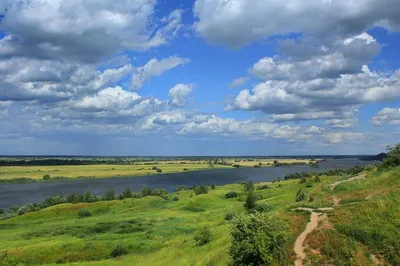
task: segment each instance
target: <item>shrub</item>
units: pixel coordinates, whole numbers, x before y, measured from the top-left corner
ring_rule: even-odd
[[[306,194],[304,190],[302,189],[298,190],[298,191],[296,195],[296,198],[295,198],[297,202],[305,200],[306,196]]]
[[[158,189],[155,189],[153,193],[153,195],[158,196],[162,196],[168,194],[168,191],[166,189],[162,188]]]
[[[157,170],[159,168],[157,166],[153,166],[152,169],[153,170]]]
[[[188,171],[188,169],[187,168],[183,168],[183,171]]]
[[[235,191],[231,191],[225,194],[225,198],[228,198],[226,199],[231,198],[236,198],[237,197],[237,193]]]
[[[43,176],[43,180],[50,180],[51,179],[50,175],[46,174]]]
[[[233,223],[231,231],[232,243],[229,252],[234,265],[288,265],[285,252],[287,248],[289,236],[287,232],[287,228],[286,223],[279,218],[263,213],[256,213],[248,216],[242,215],[233,220]]]
[[[133,192],[132,194],[132,198],[136,198],[137,199],[143,197],[142,193],[138,192]]]
[[[75,204],[80,202],[81,200],[82,202],[82,196],[78,194],[70,194],[67,198],[67,202]]]
[[[4,211],[1,207],[0,209],[0,215],[5,213],[4,212]]]
[[[132,193],[131,189],[127,188],[128,189],[124,189],[126,190],[120,195],[119,199],[123,200],[121,199],[131,198],[133,197],[133,193]]]
[[[228,210],[225,214],[225,220],[229,221],[234,219],[232,218],[235,218],[236,214],[234,210]]]
[[[200,229],[195,236],[194,239],[196,241],[197,245],[201,246],[206,244],[210,242],[212,237],[212,234],[209,228],[207,227],[203,227],[205,228]]]
[[[163,170],[159,168],[158,167],[156,171],[159,173],[163,172],[161,171]]]
[[[176,196],[172,199],[175,201],[179,201],[179,197],[177,196]]]
[[[313,184],[311,179],[309,179],[306,183],[306,187],[310,188],[313,187]]]
[[[98,201],[98,198],[93,194],[89,191],[87,191],[83,196],[82,200],[85,202],[94,202]]]
[[[256,206],[256,202],[258,198],[259,197],[255,194],[251,192],[250,192],[247,197],[245,202],[244,207],[249,210],[254,208]]]
[[[302,184],[307,182],[307,178],[304,176],[302,176],[299,182],[299,184]]]
[[[142,191],[142,192],[143,197],[149,196],[153,194],[152,190],[149,188],[148,187],[144,187]]]
[[[244,183],[245,188],[244,186],[245,191],[249,191],[250,192],[254,190],[254,183],[252,181],[248,181]]]
[[[115,194],[114,189],[109,189],[105,194],[103,198],[103,200],[108,201],[114,200],[115,198]]]
[[[113,257],[117,257],[128,254],[129,253],[128,249],[123,245],[124,244],[118,243],[112,250],[110,254],[112,258]]]
[[[186,186],[182,185],[178,186],[177,186],[175,190],[176,192],[183,191],[187,189]]]
[[[400,143],[399,143],[394,146],[389,146],[387,147],[387,151],[388,151],[382,163],[378,168],[380,170],[386,169],[388,168],[395,167],[400,165]]]
[[[42,204],[41,203],[42,208],[46,208],[52,206],[65,203],[67,202],[64,198],[63,196],[54,196],[52,197],[46,198]]]
[[[80,209],[78,213],[78,216],[83,218],[85,217],[89,217],[93,214],[88,210],[84,209]]]
[[[254,207],[253,211],[256,212],[260,213],[267,212],[271,210],[272,210],[272,206],[266,205],[258,205],[258,204]]]
[[[18,215],[22,215],[30,212],[36,211],[40,208],[36,208],[33,204],[29,203],[29,204],[23,206],[18,209],[17,213]]]
[[[195,194],[198,195],[203,194],[207,194],[208,192],[208,187],[204,185],[202,185],[200,186],[195,188]]]
[[[10,213],[16,213],[20,207],[15,205],[14,205],[10,207],[8,211]]]
[[[210,186],[212,190],[215,190],[216,189],[216,185],[215,184],[211,184]]]
[[[321,182],[321,180],[319,176],[315,176],[314,181],[317,182]]]
[[[270,187],[269,186],[265,184],[266,185],[262,185],[257,188],[258,190],[269,189]]]

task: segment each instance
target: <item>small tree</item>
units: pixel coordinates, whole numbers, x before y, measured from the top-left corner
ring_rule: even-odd
[[[157,167],[157,171],[156,169],[157,173],[162,173],[162,169],[158,168]]]
[[[279,217],[275,217],[265,213],[256,213],[248,216],[241,214],[235,220],[234,218],[231,231],[232,243],[229,252],[234,265],[284,265],[289,264],[287,261],[285,251],[287,247],[289,236],[287,232],[288,229],[285,221],[282,221]]]
[[[69,196],[68,194],[67,201],[67,202],[75,204],[79,203],[81,200],[82,196],[78,194],[70,194]]]
[[[82,218],[87,217],[89,217],[93,214],[88,210],[84,209],[80,209],[78,213],[78,216]]]
[[[105,194],[103,198],[106,201],[110,201],[115,199],[115,194],[114,189],[109,189]]]
[[[197,243],[197,245],[201,246],[206,244],[210,242],[212,237],[212,234],[209,228],[207,227],[203,227],[205,228],[200,229],[195,236],[194,239]]]
[[[215,190],[216,189],[216,185],[215,184],[211,184],[210,186],[212,190]]]
[[[89,191],[87,191],[83,196],[83,201],[86,202],[94,202],[98,201],[97,197]]]
[[[124,244],[118,243],[112,250],[110,254],[112,258],[113,257],[117,257],[128,254],[129,253],[128,249],[123,245]]]
[[[200,186],[195,188],[195,194],[198,195],[203,194],[207,194],[208,192],[208,187],[204,185],[202,185]]]
[[[142,192],[143,197],[149,196],[153,194],[152,190],[149,188],[148,187],[144,187],[142,191]]]
[[[235,191],[231,191],[225,194],[225,198],[228,198],[226,199],[231,198],[236,198],[237,197],[237,193]]]
[[[182,185],[178,186],[177,186],[175,190],[177,192],[186,190],[186,186]]]
[[[245,191],[246,191],[250,192],[254,190],[254,183],[252,181],[248,181],[244,183],[245,188],[244,186]]]
[[[302,189],[298,190],[298,191],[296,195],[296,200],[297,202],[305,200],[306,196],[306,194],[303,189]]]
[[[400,143],[399,143],[394,146],[388,146],[387,149],[387,153],[384,159],[383,158],[383,163],[380,165],[378,169],[380,170],[398,166],[400,165]]]
[[[122,194],[121,194],[119,198],[122,200],[122,199],[131,198],[133,197],[133,195],[132,191],[128,188],[126,189],[125,190]]]
[[[256,208],[256,202],[258,198],[257,195],[256,195],[252,192],[250,192],[247,197],[245,202],[244,207],[249,210],[254,208],[255,206]]]
[[[50,175],[46,174],[43,176],[43,180],[50,180],[51,179]]]
[[[0,215],[5,213],[4,212],[4,211],[1,207],[0,209]]]

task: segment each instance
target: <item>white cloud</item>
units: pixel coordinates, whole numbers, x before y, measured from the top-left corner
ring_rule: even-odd
[[[241,77],[234,79],[230,84],[229,82],[228,87],[233,88],[235,88],[243,85],[251,78],[247,77]]]
[[[291,0],[284,1],[266,0],[255,0],[251,1],[245,0],[196,0],[193,10],[194,14],[199,20],[193,25],[198,34],[213,43],[225,45],[231,47],[238,47],[246,45],[253,41],[276,35],[286,34],[295,32],[322,35],[331,35],[335,33],[345,36],[351,34],[358,34],[378,24],[389,28],[400,29],[400,22],[398,8],[398,0],[387,0],[381,1],[367,0],[363,1],[355,0],[315,1]]]
[[[177,56],[170,56],[170,57],[159,60],[154,58],[150,60],[143,66],[136,68],[133,74],[131,85],[131,89],[140,89],[144,82],[148,81],[152,76],[160,76],[161,74],[178,66],[188,63],[190,60],[186,58],[181,58]]]
[[[64,59],[94,63],[107,56],[111,56],[123,49],[136,50],[144,50],[167,43],[174,33],[180,26],[181,10],[175,10],[158,24],[154,23],[154,11],[157,0],[142,0],[110,1],[104,0],[94,1],[74,0],[76,1],[64,0],[57,1],[49,0],[33,0],[27,1],[17,0],[8,2],[7,9],[3,9],[4,16],[0,22],[0,28],[8,34],[0,43],[0,55],[4,57],[25,56],[43,59]]]
[[[171,99],[171,104],[177,106],[184,106],[185,103],[188,96],[192,91],[193,89],[193,85],[189,84],[177,84],[172,88],[170,89],[168,94]]]
[[[373,116],[371,122],[375,125],[379,126],[380,125],[388,124],[393,125],[400,125],[400,108],[392,108],[386,107],[381,110]]]

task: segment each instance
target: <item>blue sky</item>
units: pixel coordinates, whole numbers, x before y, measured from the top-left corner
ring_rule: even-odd
[[[372,154],[384,151],[386,146],[398,143],[400,132],[400,14],[397,0],[372,1],[340,0],[333,1],[211,0],[177,1],[135,0],[122,1],[90,0],[45,0],[13,1],[4,0],[0,4],[0,154],[134,155],[292,155],[315,154]]]

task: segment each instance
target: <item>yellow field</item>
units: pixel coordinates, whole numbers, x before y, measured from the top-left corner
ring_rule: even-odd
[[[24,177],[34,179],[43,179],[43,175],[50,175],[50,177],[66,177],[71,178],[86,177],[101,178],[121,176],[131,176],[146,175],[170,173],[174,173],[186,171],[191,171],[218,168],[231,168],[231,165],[227,165],[214,164],[210,166],[207,161],[203,160],[204,161],[164,161],[151,165],[146,165],[143,163],[139,165],[80,165],[48,166],[4,166],[0,167],[0,179],[8,179]],[[261,159],[252,161],[242,160],[239,162],[235,162],[235,159],[229,159],[225,161],[232,165],[237,164],[243,167],[252,167],[260,163],[265,167],[272,166],[274,159]],[[276,159],[282,163],[289,163],[302,162],[309,163],[310,159]],[[157,173],[157,171],[152,169],[154,166],[161,169],[163,173]]]

